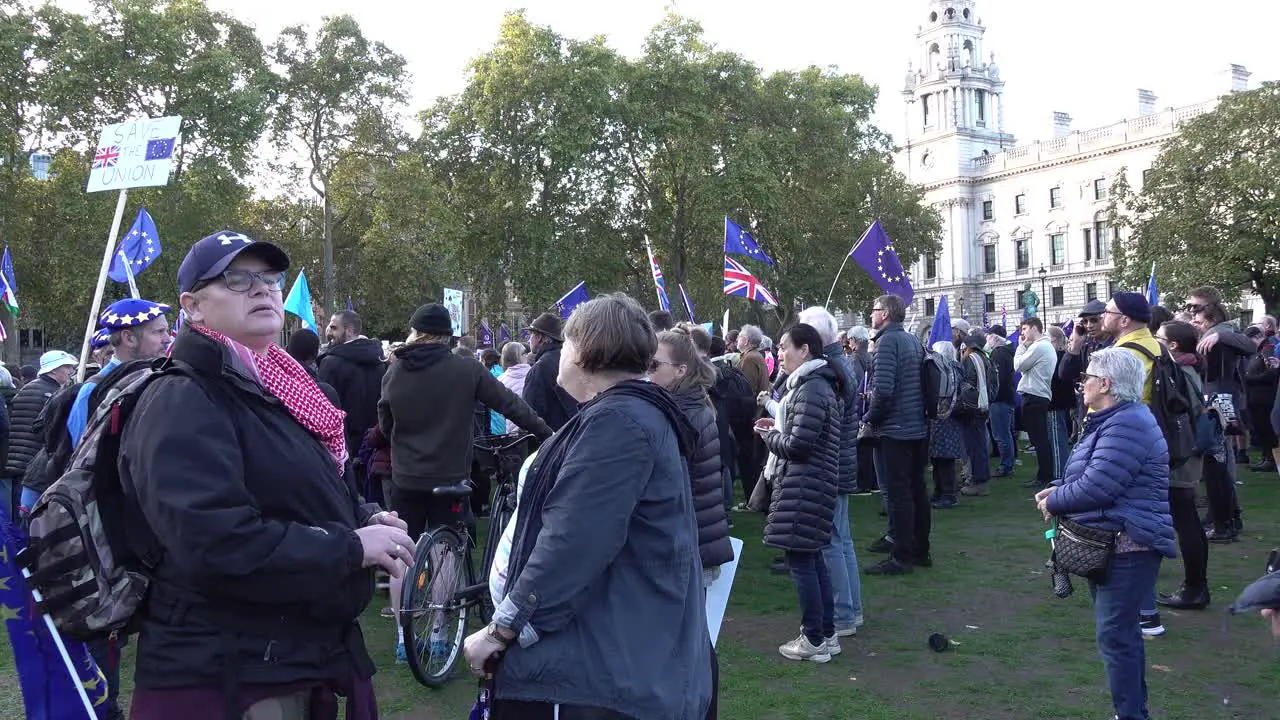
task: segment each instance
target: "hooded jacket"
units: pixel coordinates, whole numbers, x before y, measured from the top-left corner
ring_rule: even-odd
[[[553,431],[558,430],[578,412],[578,403],[564,390],[558,386],[557,379],[562,345],[561,341],[545,340],[535,355],[533,366],[526,377],[522,394],[524,400],[546,423]]]
[[[691,454],[687,462],[698,529],[699,550],[704,569],[716,567],[734,559],[729,541],[728,516],[724,506],[723,497],[725,466],[721,457],[720,434],[715,412],[708,403],[706,393],[699,388],[690,388],[674,395],[675,402],[695,430],[696,438]]]
[[[348,450],[352,458],[358,453],[363,434],[377,422],[377,406],[381,393],[381,385],[386,369],[380,342],[364,337],[359,337],[346,343],[329,348],[318,360],[318,377],[336,390],[340,402],[338,406],[346,412],[344,424]]]
[[[526,363],[519,363],[508,368],[498,376],[498,380],[513,393],[522,397],[528,373],[531,369],[530,365]],[[505,422],[505,432],[510,433],[517,432],[518,426],[508,418]]]
[[[429,491],[438,486],[457,484],[469,478],[472,464],[474,433],[473,415],[477,401],[502,414],[541,439],[549,437],[553,432],[525,402],[501,384],[481,363],[456,356],[444,344],[418,344],[399,348],[396,361],[384,377],[381,398],[377,405],[378,425],[384,436],[390,440],[393,469],[392,481],[395,486],[412,491]]]

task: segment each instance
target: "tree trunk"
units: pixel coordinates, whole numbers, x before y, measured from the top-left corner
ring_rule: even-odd
[[[330,198],[327,191],[323,197],[323,240],[322,257],[324,278],[323,305],[326,314],[334,311],[333,295],[336,282],[333,253],[333,216]]]

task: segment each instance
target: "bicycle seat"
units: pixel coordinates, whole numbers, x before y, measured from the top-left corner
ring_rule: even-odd
[[[449,498],[464,498],[469,497],[472,493],[472,489],[469,485],[463,484],[458,485],[442,486],[433,488],[432,493],[433,496]]]

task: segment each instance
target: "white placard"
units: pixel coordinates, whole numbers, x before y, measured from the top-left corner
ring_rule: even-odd
[[[453,337],[461,337],[463,334],[462,322],[463,316],[463,291],[458,289],[445,288],[443,293],[444,299],[444,305],[449,312],[451,321]]]
[[[736,571],[744,544],[741,539],[729,537],[734,557],[730,562],[725,563],[720,566],[720,575],[706,590],[706,611],[707,623],[712,645],[716,645],[725,614]]]
[[[179,115],[154,119],[141,119],[104,127],[94,152],[86,192],[115,191],[138,187],[164,186],[168,183],[177,146],[182,119]]]

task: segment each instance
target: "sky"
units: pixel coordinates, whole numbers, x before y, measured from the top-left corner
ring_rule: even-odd
[[[411,111],[423,110],[437,97],[465,88],[467,62],[494,46],[503,13],[524,7],[531,21],[577,39],[603,34],[611,46],[632,57],[640,54],[645,36],[669,9],[701,22],[712,44],[741,54],[767,71],[822,66],[862,75],[881,89],[875,122],[901,142],[905,122],[901,92],[908,62],[920,55],[915,34],[929,13],[931,0],[550,0],[427,0],[205,0],[255,27],[268,43],[287,24],[318,24],[324,15],[353,14],[366,34],[405,56],[412,76]],[[1053,112],[1068,112],[1079,130],[1104,126],[1137,115],[1137,88],[1155,91],[1158,108],[1177,107],[1211,99],[1228,87],[1226,68],[1234,62],[1252,71],[1251,88],[1265,80],[1280,79],[1280,55],[1274,52],[1273,20],[1278,10],[1273,0],[1219,0],[1209,5],[1133,0],[975,0],[975,12],[988,29],[985,49],[994,52],[1004,80],[1004,127],[1022,142],[1051,138]],[[58,5],[84,11],[89,0],[58,0]]]

